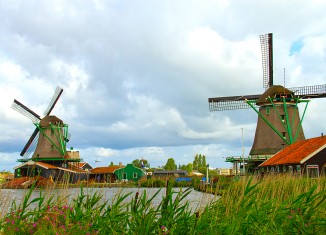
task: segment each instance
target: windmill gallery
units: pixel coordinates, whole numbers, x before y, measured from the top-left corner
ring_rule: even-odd
[[[295,143],[305,143],[305,139],[304,132],[301,125],[310,99],[326,97],[326,84],[291,88],[286,88],[282,86],[273,84],[273,59],[272,34],[267,34],[260,37],[262,53],[263,67],[263,81],[265,92],[261,94],[208,98],[210,111],[219,111],[252,108],[258,115],[258,120],[253,144],[248,157],[227,157],[225,160],[232,163],[236,173],[241,163],[254,170],[264,166],[263,164],[266,160],[271,159],[280,152]],[[68,130],[68,125],[64,123],[61,119],[50,114],[63,92],[63,88],[57,87],[50,103],[44,114],[43,118],[39,115],[15,99],[11,107],[31,119],[36,128],[27,142],[20,155],[23,158],[16,160],[22,164],[15,167],[15,178],[38,175],[48,178],[54,181],[61,181],[68,177],[70,182],[75,182],[88,179],[89,175],[89,170],[78,167],[81,160],[79,152],[72,149],[68,150],[66,147],[70,137]],[[283,169],[292,169],[299,164],[303,173],[308,160],[310,160],[312,165],[317,165],[318,174],[325,170],[326,154],[326,141],[321,141],[318,151],[314,151],[314,155],[305,156],[305,161],[299,160],[299,163],[289,162],[285,163],[288,167]],[[304,112],[300,118],[298,104],[305,104]],[[281,172],[280,168],[273,168],[277,165],[268,165],[267,170],[276,169]]]

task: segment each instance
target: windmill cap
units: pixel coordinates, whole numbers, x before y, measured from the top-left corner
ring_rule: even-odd
[[[59,123],[63,123],[63,121],[57,117],[53,115],[49,115],[51,116],[45,116],[45,117],[41,119],[40,124],[42,126],[46,126],[50,124],[51,122],[52,124]]]
[[[280,85],[273,85],[262,94],[257,101],[256,105],[270,104],[269,97],[274,98],[278,97],[276,96],[279,95],[283,96],[286,95],[292,97],[294,97],[294,92]]]

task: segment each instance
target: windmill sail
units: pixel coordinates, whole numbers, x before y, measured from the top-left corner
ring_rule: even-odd
[[[11,107],[15,110],[22,114],[33,121],[33,123],[39,122],[41,118],[40,116],[27,107],[17,100],[15,99],[13,102]]]
[[[270,34],[260,35],[261,48],[262,54],[262,58],[263,78],[263,86],[266,90],[273,85],[273,46],[272,48],[273,42],[272,38],[272,33],[268,33]]]
[[[289,90],[293,91],[295,95],[302,99],[309,98],[322,98],[326,97],[326,84],[322,85],[318,85],[310,86],[299,87],[289,88]]]
[[[29,149],[31,145],[34,141],[34,140],[37,136],[39,132],[39,130],[40,129],[36,128],[31,136],[24,147],[21,153],[20,152],[20,156],[24,156],[25,154]]]
[[[63,89],[58,86],[57,87],[53,96],[47,108],[44,113],[45,116],[48,116],[50,114],[54,107],[61,95],[63,91]]]
[[[246,100],[254,101],[258,100],[258,99],[260,95],[247,95],[243,96],[236,96],[222,97],[210,98],[208,99],[209,105],[209,110],[212,111],[235,110],[240,109],[245,109],[252,108],[247,104]]]

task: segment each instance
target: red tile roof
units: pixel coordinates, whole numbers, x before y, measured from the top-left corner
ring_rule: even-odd
[[[117,169],[124,167],[122,166],[109,166],[105,167],[98,167],[94,168],[91,170],[91,174],[97,174],[112,173]]]
[[[277,153],[269,159],[260,165],[261,166],[283,165],[286,164],[301,164],[309,159],[317,153],[323,149],[326,148],[326,136],[320,136],[322,137],[317,137],[309,139],[296,142],[288,146],[284,149]]]

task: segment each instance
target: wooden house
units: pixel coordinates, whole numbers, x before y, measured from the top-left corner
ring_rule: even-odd
[[[305,174],[309,176],[318,176],[326,173],[325,167],[326,161],[326,137],[323,136],[313,138],[296,142],[286,147],[258,166],[265,172],[280,173],[292,172],[294,173]]]
[[[183,177],[188,175],[188,172],[185,170],[155,170],[153,173],[153,177],[158,177],[162,178],[166,177],[170,177],[172,176],[177,178],[178,177]]]
[[[137,181],[144,176],[146,176],[146,174],[144,170],[140,168],[136,167],[132,164],[130,163],[123,167],[115,170],[114,173],[119,181]]]
[[[123,166],[121,165],[117,165],[119,166],[115,166],[97,167],[90,170],[90,176],[89,180],[92,181],[102,183],[111,183],[116,182],[118,178],[114,172],[118,169],[122,168]]]
[[[89,171],[93,169],[93,168],[89,163],[85,162],[76,162],[74,163],[70,163],[70,164],[79,169],[86,170],[84,171]]]
[[[60,166],[38,161],[35,162],[31,160],[28,161],[14,168],[15,172],[15,178],[26,177],[33,177],[38,175],[56,182],[64,182],[75,183],[79,181],[87,180],[88,178],[89,172],[85,170],[76,168],[72,165],[64,165]]]

